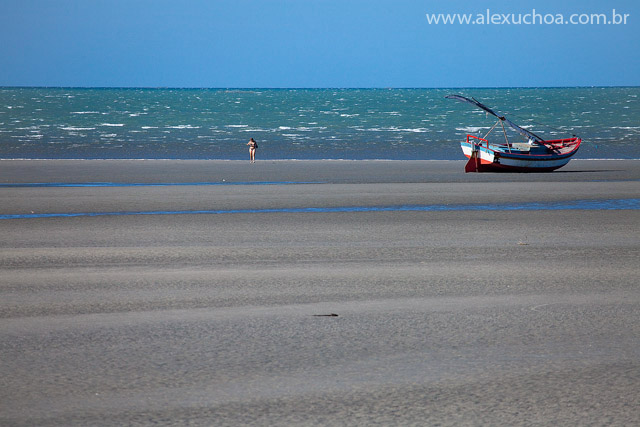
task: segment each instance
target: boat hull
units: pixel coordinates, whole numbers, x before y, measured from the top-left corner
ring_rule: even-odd
[[[461,144],[463,154],[470,159],[465,170],[479,172],[549,172],[565,166],[577,151],[581,142],[580,138],[571,138],[562,140],[546,141],[546,145],[543,149],[549,152],[544,154],[527,152],[503,145],[479,144],[469,139]]]

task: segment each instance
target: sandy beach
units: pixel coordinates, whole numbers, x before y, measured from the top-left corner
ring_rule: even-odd
[[[640,210],[608,203],[640,199],[640,160],[575,160],[556,172],[544,174],[464,174],[464,161],[259,161],[254,164],[238,161],[102,160],[0,160],[0,425],[516,425],[640,425]]]

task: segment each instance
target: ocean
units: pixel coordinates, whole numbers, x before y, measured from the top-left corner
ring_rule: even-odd
[[[259,143],[257,159],[378,159],[463,160],[459,144],[468,133],[483,136],[495,122],[483,112],[468,104],[446,99],[445,95],[453,93],[475,98],[504,114],[513,121],[546,139],[553,139],[575,135],[583,137],[583,143],[575,158],[592,159],[640,159],[640,87],[437,89],[242,89],[20,88],[0,87],[0,159],[248,159],[247,142],[251,136]],[[504,139],[501,129],[491,134],[493,138]],[[509,137],[516,141],[522,138],[509,131]]]

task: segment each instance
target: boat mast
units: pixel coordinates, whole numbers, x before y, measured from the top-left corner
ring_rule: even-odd
[[[510,146],[507,135],[503,120],[500,116],[497,122],[496,122],[484,136],[483,139],[487,139],[488,135],[493,131],[498,124],[500,124],[503,130],[503,132],[505,139],[508,151],[511,152]]]
[[[490,129],[484,136],[483,139],[487,139],[488,136],[500,122],[500,120],[498,120]]]
[[[499,119],[501,120],[499,120],[503,130],[503,132],[505,139],[507,148],[510,154],[511,152],[510,145],[508,139],[505,127],[504,126],[502,118]]]
[[[522,135],[533,141],[538,144],[544,144],[544,139],[533,133],[519,126],[508,119],[504,116],[499,114],[495,111],[476,100],[464,97],[460,95],[448,95],[444,98],[453,99],[465,102],[472,104],[490,114],[498,118],[504,130],[504,121],[509,126]],[[508,138],[506,136],[506,130],[505,132],[505,139],[507,139],[507,145],[508,143]]]

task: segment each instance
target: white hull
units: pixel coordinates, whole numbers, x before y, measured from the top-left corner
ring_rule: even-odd
[[[561,156],[547,156],[533,155],[514,153],[504,153],[493,149],[490,144],[489,148],[475,145],[478,157],[478,167],[485,170],[501,170],[524,171],[549,171],[560,168],[568,163],[571,159],[571,155]],[[461,147],[464,154],[468,159],[473,155],[472,149],[472,145],[468,143],[462,143]]]

